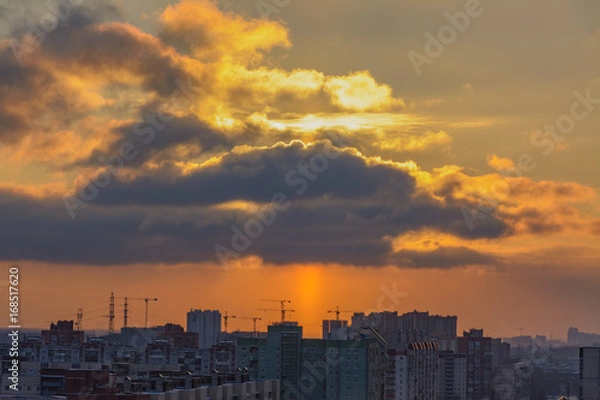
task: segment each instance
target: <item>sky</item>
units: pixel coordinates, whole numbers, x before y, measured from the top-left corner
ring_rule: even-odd
[[[184,322],[188,309],[218,309],[240,317],[261,317],[260,330],[279,319],[278,304],[263,299],[291,299],[289,318],[301,322],[308,336],[318,337],[320,321],[335,316],[327,311],[339,306],[345,318],[355,311],[422,311],[459,317],[459,329],[483,328],[491,335],[543,334],[564,340],[569,325],[587,332],[600,332],[597,310],[600,305],[600,165],[597,161],[600,147],[600,4],[595,0],[374,0],[272,0],[200,0],[125,2],[90,0],[59,1],[56,9],[42,0],[0,1],[0,266],[20,266],[21,318],[25,326],[42,328],[59,319],[73,319],[82,307],[84,329],[106,329],[109,293],[117,297],[116,327],[121,327],[122,297],[158,297],[150,307],[150,323]],[[131,323],[143,325],[143,302],[131,305]],[[251,330],[252,319],[229,320],[229,329]]]

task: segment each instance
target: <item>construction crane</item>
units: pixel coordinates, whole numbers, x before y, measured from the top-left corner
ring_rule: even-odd
[[[262,301],[275,302],[280,303],[281,307],[281,309],[280,310],[274,309],[260,309],[258,310],[265,311],[280,311],[281,313],[281,323],[285,322],[285,318],[286,312],[295,312],[295,310],[285,309],[285,304],[287,303],[291,303],[291,300],[280,300],[264,299],[260,300]]]
[[[260,320],[263,320],[259,317],[238,317],[238,319],[252,319],[253,321],[253,337],[257,338],[257,326],[256,322]]]
[[[129,305],[128,300],[139,300],[145,302],[145,328],[149,327],[148,326],[148,312],[149,304],[148,306],[149,301],[158,301],[158,298],[148,298],[126,297],[114,297],[111,292],[112,299],[116,298],[124,300],[123,307],[123,327],[128,327],[129,309]],[[112,304],[112,310],[113,308],[112,315],[114,320],[114,299]]]
[[[145,328],[148,328],[148,302],[151,301],[158,301],[158,298],[144,298],[145,304]]]
[[[145,303],[145,328],[148,328],[148,324],[149,301],[158,301],[158,298],[142,298],[124,297],[120,297],[125,300],[124,301],[124,307],[123,312],[124,310],[124,315],[123,326],[127,328],[128,320],[128,300],[137,300],[144,301]]]
[[[340,313],[354,313],[358,311],[350,310],[339,310],[339,306],[336,306],[336,309],[327,311],[327,313],[335,313],[336,315],[336,320],[339,320]]]
[[[238,318],[235,316],[228,315],[227,311],[226,310],[223,317],[224,323],[224,332],[227,333],[228,329],[228,319],[231,318]]]
[[[83,308],[78,308],[77,315],[77,319],[76,326],[78,331],[82,330]]]

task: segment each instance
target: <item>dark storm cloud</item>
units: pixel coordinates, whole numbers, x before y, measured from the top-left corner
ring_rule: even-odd
[[[19,39],[28,34],[40,34],[40,30],[44,35],[43,39],[66,27],[78,29],[98,22],[122,19],[118,8],[111,1],[84,1],[79,5],[75,5],[69,0],[59,0],[55,2],[50,2],[31,0],[22,0],[17,4],[5,9],[11,17],[8,21],[10,37]],[[54,20],[57,24],[51,24]]]
[[[284,264],[292,262],[307,263],[327,262],[361,266],[396,265],[400,267],[441,267],[440,258],[447,257],[446,264],[455,266],[466,265],[468,258],[472,256],[473,264],[484,259],[464,252],[452,251],[434,254],[429,260],[436,262],[429,265],[425,265],[426,253],[403,254],[406,258],[398,258],[392,254],[391,242],[384,238],[427,227],[438,228],[430,225],[426,222],[406,224],[407,216],[413,213],[411,208],[397,210],[392,207],[378,207],[354,205],[347,203],[340,205],[329,205],[325,203],[320,207],[297,206],[280,214],[273,225],[266,228],[264,234],[254,242],[248,252],[262,256],[267,263]],[[455,234],[452,227],[464,222],[459,209],[449,209],[440,224],[447,222],[447,226],[441,226],[440,231]],[[506,231],[506,227],[497,221],[500,230]],[[487,258],[485,264],[490,264]]]
[[[134,263],[148,263],[217,262],[213,248],[216,243],[230,244],[233,225],[243,226],[245,221],[254,216],[240,211],[233,212],[220,210],[196,208],[161,208],[117,206],[109,208],[91,205],[76,220],[71,220],[65,212],[60,199],[36,200],[0,191],[0,218],[2,225],[0,232],[0,260],[31,260],[55,263],[67,263],[91,265],[124,265]],[[383,223],[391,209],[377,213],[355,206],[345,206],[310,208],[299,205],[279,215],[273,225],[265,228],[265,233],[253,242],[244,255],[258,255],[266,262],[281,265],[306,262],[333,263],[362,266],[394,265],[413,268],[442,268],[472,264],[491,264],[493,259],[465,249],[438,250],[431,253],[403,252],[390,255],[391,245],[382,235],[400,233],[407,227]],[[361,214],[369,214],[369,218],[362,218]]]
[[[183,116],[175,116],[170,114],[158,113],[150,108],[146,108],[142,114],[142,119],[133,123],[123,125],[115,130],[120,135],[120,139],[113,143],[108,150],[96,151],[86,160],[80,164],[88,166],[97,166],[101,157],[119,154],[119,148],[124,142],[133,143],[138,154],[132,161],[128,162],[128,167],[140,166],[151,159],[157,159],[157,161],[178,159],[178,155],[168,153],[181,145],[186,145],[187,157],[193,158],[209,151],[221,151],[230,150],[234,145],[232,141],[226,134],[208,126],[193,115]]]
[[[417,268],[432,268],[447,269],[457,267],[472,265],[498,265],[498,261],[492,256],[480,253],[465,247],[440,247],[440,248],[430,251],[403,250],[393,254],[390,258],[394,264]]]
[[[171,262],[208,260],[213,254],[213,250],[208,244],[209,235],[224,239],[227,233],[225,226],[219,227],[218,223],[214,223],[203,229],[184,222],[178,225],[163,224],[161,234],[151,231],[145,231],[139,228],[146,218],[152,218],[153,214],[152,210],[123,207],[109,209],[90,207],[75,221],[71,221],[64,209],[61,199],[55,198],[41,201],[14,195],[0,191],[0,222],[0,257],[4,260],[36,260],[54,263],[66,263],[96,265],[116,265],[149,262]],[[207,223],[213,218],[207,213],[203,213],[199,218]]]
[[[177,61],[177,55],[166,47],[159,39],[143,33],[133,26],[114,22],[118,22],[122,19],[118,8],[110,2],[85,2],[80,6],[64,5],[57,10],[49,8],[46,4],[29,5],[25,10],[35,10],[37,13],[25,13],[25,18],[11,20],[10,31],[12,42],[13,58],[27,56],[27,65],[42,64],[50,59],[61,64],[61,69],[78,73],[84,68],[101,76],[116,78],[124,71],[131,73],[142,80],[144,87],[165,97],[170,96],[184,85],[197,83]],[[57,22],[54,29],[44,29],[43,21],[53,20]],[[25,40],[27,35],[35,37],[37,45],[29,46]]]
[[[23,110],[15,110],[14,105],[20,102],[27,102],[38,111],[40,111],[40,106],[37,100],[39,97],[39,91],[48,91],[51,86],[55,82],[53,78],[35,66],[22,66],[18,64],[9,47],[0,48],[0,141],[8,143],[18,142],[27,133],[30,128],[31,124]]]
[[[267,204],[277,192],[284,193],[292,206],[273,215],[273,219],[240,255],[257,255],[269,263],[283,265],[293,263],[337,263],[362,266],[394,265],[419,268],[431,267],[442,268],[470,264],[491,264],[491,259],[465,249],[436,250],[430,254],[405,252],[393,254],[390,238],[409,232],[426,228],[466,238],[496,238],[510,233],[508,227],[491,215],[485,222],[485,227],[470,232],[458,206],[447,206],[424,196],[415,196],[415,181],[408,173],[390,166],[367,162],[361,157],[347,153],[328,153],[338,155],[316,179],[308,182],[305,193],[296,193],[303,185],[286,185],[286,177],[292,170],[294,179],[299,179],[298,166],[331,149],[323,144],[308,148],[296,143],[226,155],[220,164],[203,168],[183,178],[169,169],[128,182],[121,181],[104,189],[96,200],[77,210],[77,217],[72,221],[59,198],[36,200],[0,191],[2,230],[0,234],[0,259],[9,260],[15,259],[102,265],[154,262],[216,262],[215,244],[230,246],[235,227],[244,230],[250,220],[256,220],[256,211],[210,207],[231,200],[249,200]]]
[[[563,232],[568,227],[569,217],[573,217],[572,213],[567,208],[557,209],[550,216],[548,211],[543,211],[529,207],[524,207],[515,215],[507,215],[503,216],[504,220],[513,225],[520,224],[520,225],[524,231],[537,235],[552,234]],[[565,221],[555,218],[559,216],[566,216],[567,220]]]
[[[67,6],[51,13],[46,5],[27,2],[22,8],[25,18],[15,18],[9,27],[11,40],[4,41],[0,46],[0,142],[15,144],[28,135],[45,134],[58,127],[68,129],[71,123],[91,112],[84,98],[65,82],[58,78],[56,73],[64,73],[118,85],[122,83],[123,77],[130,77],[135,83],[140,82],[145,90],[154,92],[160,96],[145,106],[147,112],[166,103],[179,104],[196,100],[200,89],[199,78],[191,76],[181,64],[181,58],[158,39],[144,33],[129,25],[109,22],[121,19],[118,10],[109,2],[84,2],[81,7]],[[186,143],[199,146],[204,150],[228,145],[228,141],[222,133],[210,131],[206,126],[190,117],[179,117],[172,122],[171,136],[156,137],[152,149],[148,148],[138,162],[144,161],[156,153],[169,148],[173,145]],[[40,21],[54,18],[57,23],[54,29],[44,30]],[[122,134],[129,136],[136,125],[126,126]],[[37,38],[32,42],[25,39],[32,36]],[[209,80],[202,77],[205,87]],[[137,129],[147,129],[143,125]]]
[[[174,173],[143,175],[133,181],[118,181],[102,192],[96,201],[108,205],[126,204],[131,205],[175,206],[190,205],[209,205],[235,200],[245,200],[257,202],[269,202],[273,194],[280,191],[292,194],[302,191],[298,196],[304,199],[326,196],[336,199],[367,199],[377,195],[381,200],[392,201],[398,204],[407,204],[414,189],[414,179],[406,173],[384,165],[368,165],[364,159],[345,153],[336,153],[336,159],[331,159],[324,155],[325,152],[335,152],[333,148],[326,148],[321,144],[307,149],[301,142],[294,142],[290,145],[281,145],[266,149],[256,149],[243,153],[230,153],[224,156],[219,164],[202,168],[188,175],[181,176]],[[311,161],[320,168],[324,159],[326,170],[322,173],[311,172]],[[309,169],[308,178],[302,176],[302,165]],[[312,182],[310,176],[317,176]]]
[[[21,116],[4,109],[0,105],[0,141],[9,143],[13,142],[18,141],[21,136],[27,131],[28,125],[25,119]]]
[[[462,200],[452,199],[445,205],[426,195],[415,195],[415,180],[410,174],[391,166],[368,162],[363,158],[347,152],[340,152],[322,142],[315,146],[306,148],[299,141],[291,144],[224,155],[220,163],[205,167],[183,176],[171,167],[142,175],[132,181],[119,180],[100,192],[95,202],[108,206],[209,206],[239,200],[268,204],[275,193],[281,192],[304,207],[295,212],[289,211],[280,217],[285,229],[279,233],[276,228],[269,228],[281,238],[289,235],[286,229],[300,225],[300,231],[309,233],[313,238],[321,233],[310,230],[326,221],[326,226],[337,227],[332,236],[339,235],[346,228],[363,224],[366,232],[375,235],[378,241],[385,236],[428,227],[468,239],[497,238],[509,233],[508,227],[500,220],[492,216],[478,221],[477,230],[469,229],[461,210],[462,206],[471,206]],[[327,161],[327,169],[317,174],[309,167],[316,156]],[[358,234],[365,241],[360,229],[350,229],[348,240]],[[307,167],[311,176],[302,174],[302,167]],[[334,153],[337,157],[332,159],[323,155]],[[299,238],[294,236],[287,239],[294,242]]]
[[[164,97],[168,97],[177,91],[191,79],[197,84],[177,61],[173,54],[167,51],[159,40],[151,36],[143,34],[131,26],[116,24],[99,25],[95,24],[63,24],[43,42],[41,49],[44,55],[61,61],[65,68],[76,70],[82,66],[103,75],[108,71],[113,74],[118,74],[120,70],[127,71],[142,79],[145,88],[154,91]]]

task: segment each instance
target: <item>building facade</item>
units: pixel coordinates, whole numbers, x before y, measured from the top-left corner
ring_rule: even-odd
[[[302,339],[302,328],[293,323],[283,323],[268,327],[267,339],[239,338],[237,344],[237,368],[247,369],[251,378],[265,380],[275,379],[281,381],[281,398],[288,400],[300,399],[305,400],[383,400],[384,352],[382,345],[374,339],[348,340]]]
[[[488,337],[484,337],[483,330],[472,329],[469,331],[465,331],[462,337],[458,338],[458,352],[466,355],[467,359],[467,400],[482,400],[491,398],[491,386],[493,370],[492,338]]]
[[[467,400],[467,359],[465,354],[458,354],[451,351],[440,351],[438,361],[438,377],[437,400]]]
[[[187,332],[194,332],[198,334],[198,348],[205,349],[217,344],[221,329],[221,313],[216,310],[192,310],[187,313]]]
[[[598,396],[600,393],[600,347],[582,347],[580,350],[580,400],[597,400]]]
[[[500,364],[495,367],[495,374],[492,383],[492,398],[495,400],[530,400],[531,396],[530,390],[531,386],[531,379],[533,372],[533,366],[531,362],[527,361],[519,361]]]
[[[385,400],[435,400],[437,395],[438,379],[438,359],[439,349],[436,342],[414,342],[408,344],[407,348],[402,350],[398,349],[390,349],[387,353],[387,359],[385,371]]]

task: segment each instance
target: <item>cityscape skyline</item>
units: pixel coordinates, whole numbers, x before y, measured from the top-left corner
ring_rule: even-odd
[[[0,314],[2,379],[0,397],[22,390],[33,399],[72,400],[91,390],[90,400],[535,400],[600,400],[600,162],[600,0],[0,0],[0,271],[0,297],[7,301]],[[382,319],[372,325],[369,315]]]
[[[589,325],[573,323],[559,328],[554,332],[544,331],[537,331],[526,326],[512,327],[504,331],[497,331],[476,320],[472,322],[464,322],[460,314],[451,311],[441,312],[434,308],[420,307],[412,307],[408,301],[409,294],[398,290],[397,284],[380,288],[379,295],[374,302],[376,308],[345,307],[343,303],[327,306],[317,310],[302,310],[292,299],[288,309],[293,307],[294,314],[289,314],[285,321],[295,321],[304,326],[305,336],[315,338],[322,337],[322,321],[336,319],[336,309],[340,311],[338,319],[349,322],[354,313],[365,313],[396,312],[400,314],[416,311],[430,311],[432,315],[454,316],[458,317],[457,331],[462,332],[474,328],[482,328],[496,337],[507,338],[521,336],[545,336],[550,340],[567,342],[569,329],[576,327],[582,332],[593,334],[600,331],[589,329]],[[256,298],[257,308],[235,306],[227,308],[218,307],[218,302],[206,302],[215,306],[183,305],[177,300],[175,308],[168,308],[163,305],[162,297],[149,307],[149,327],[173,323],[185,326],[188,311],[198,309],[215,310],[229,315],[228,332],[236,331],[251,332],[255,326],[251,318],[257,318],[257,330],[264,332],[269,325],[281,322],[279,306],[266,311],[264,309],[275,303],[264,303],[273,299]],[[92,307],[87,309],[83,306],[78,306],[71,315],[65,310],[38,310],[29,317],[26,311],[20,315],[27,329],[43,329],[49,322],[59,320],[77,319],[77,313],[81,311],[83,331],[96,331],[100,334],[108,332],[110,296],[103,302],[94,302]],[[114,292],[114,327],[116,331],[125,326],[123,307],[126,296],[128,300],[128,327],[145,327],[145,311],[143,297],[148,293],[140,292],[138,297],[130,295],[125,296]],[[387,307],[376,307],[384,303],[388,303]],[[220,328],[224,330],[225,325],[222,321]],[[65,298],[68,303],[73,304],[72,300]]]
[[[84,394],[94,399],[130,398],[191,395],[200,400],[219,398],[226,400],[252,394],[256,399],[357,400],[477,400],[552,399],[575,393],[580,400],[594,400],[600,392],[600,336],[580,332],[575,328],[569,329],[568,343],[549,340],[544,336],[519,336],[511,338],[494,338],[481,329],[472,328],[459,334],[456,316],[443,316],[414,311],[400,315],[396,312],[353,313],[350,325],[337,319],[328,321],[321,338],[307,338],[301,325],[290,320],[269,324],[267,332],[225,332],[221,330],[221,319],[227,317],[216,310],[191,309],[187,314],[187,327],[171,323],[154,327],[124,327],[118,332],[112,327],[108,333],[101,336],[82,330],[80,312],[77,320],[59,320],[40,332],[29,330],[9,333],[9,341],[0,341],[3,370],[0,394],[8,394],[17,389],[24,395],[40,399],[62,394],[70,399]],[[17,365],[10,360],[14,351],[20,352]],[[333,311],[338,319],[342,311],[337,308]],[[284,307],[288,300],[274,300]],[[115,297],[111,294],[111,317]]]

